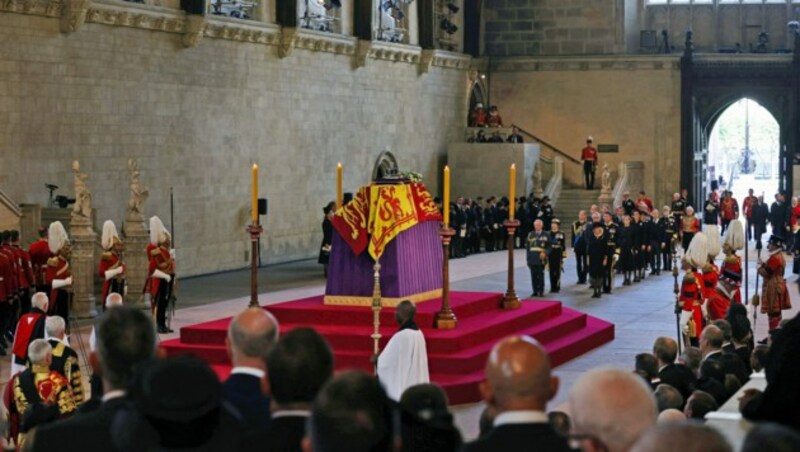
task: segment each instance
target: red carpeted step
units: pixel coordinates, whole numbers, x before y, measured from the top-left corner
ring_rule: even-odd
[[[429,369],[431,373],[454,374],[463,374],[483,369],[489,352],[496,342],[500,339],[489,341],[451,353],[436,353],[431,351],[430,340],[426,335],[428,354]],[[580,331],[586,324],[586,314],[571,310],[558,317],[547,320],[534,326],[516,330],[506,330],[502,337],[513,335],[526,335],[531,336],[543,343]],[[336,350],[335,355],[336,369],[344,369],[352,367],[361,368],[368,363],[372,352],[370,348],[362,350]]]
[[[509,335],[524,334],[537,338],[547,349],[554,365],[559,365],[614,339],[614,325],[586,315],[581,312],[561,307],[560,302],[537,301],[525,301],[520,309],[508,311],[497,308],[501,297],[497,294],[471,293],[453,293],[454,310],[459,317],[459,326],[454,330],[436,330],[429,327],[433,313],[439,309],[438,301],[420,304],[418,310],[418,319],[426,337],[432,381],[445,387],[452,405],[480,401],[478,386],[483,379],[483,369],[488,352],[498,340]],[[270,309],[281,322],[281,331],[287,331],[304,324],[314,328],[327,338],[334,350],[337,372],[350,367],[372,372],[368,359],[372,349],[372,312],[367,309],[323,305],[320,297],[272,305]],[[221,379],[226,378],[231,369],[224,344],[229,318],[181,328],[181,338],[160,343],[169,355],[192,353],[209,362]],[[385,335],[382,346],[396,330],[392,309],[385,309],[382,313],[381,333]]]

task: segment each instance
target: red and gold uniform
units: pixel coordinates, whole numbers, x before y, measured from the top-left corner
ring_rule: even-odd
[[[684,312],[689,314],[687,333],[690,339],[698,339],[703,327],[703,314],[702,310],[703,298],[702,275],[696,269],[692,269],[686,272],[682,282],[679,297],[679,301]]]
[[[682,246],[684,250],[688,249],[689,244],[696,233],[700,231],[700,220],[693,211],[692,215],[684,215],[680,221],[680,231],[682,239]]]
[[[704,267],[702,276],[703,286],[703,297],[706,298],[710,297],[715,291],[719,280],[720,273],[719,269],[715,263],[710,262]]]
[[[64,376],[69,383],[76,405],[80,405],[84,400],[84,396],[79,363],[77,353],[71,348],[61,341],[54,339],[47,340],[53,348],[52,355],[52,361],[50,365],[50,369]]]
[[[174,262],[169,249],[163,246],[157,246],[149,250],[149,288],[151,296],[151,303],[154,310],[158,327],[161,333],[168,329],[166,325],[166,313],[171,296],[172,298],[175,271]],[[165,274],[170,276],[169,280],[156,276],[160,274]]]
[[[60,284],[53,285],[54,281],[61,281],[68,280],[72,276],[70,264],[63,256],[59,255],[49,259],[47,264],[46,279],[47,284],[52,287],[50,295],[50,302],[48,312],[49,315],[58,315],[67,320],[69,319],[69,297],[71,288],[68,286],[56,287]]]
[[[741,263],[742,261],[741,257],[734,253],[726,255],[724,259],[721,267],[719,272],[723,273],[727,270],[737,274],[742,274],[742,267]],[[736,287],[732,294],[734,302],[741,304],[741,291],[739,287]]]
[[[124,296],[125,280],[125,275],[126,267],[122,260],[120,254],[112,250],[102,253],[99,268],[99,274],[103,281],[101,298],[105,310],[105,300],[110,293],[117,293]],[[107,277],[108,274],[120,272],[112,277]]]
[[[486,113],[482,106],[483,105],[478,104],[470,113],[470,124],[469,122],[470,127],[486,127]]]
[[[761,312],[767,314],[769,318],[769,327],[770,331],[777,328],[782,318],[782,310],[786,310],[791,309],[791,304],[785,280],[784,281],[785,261],[780,247],[772,253],[766,262],[759,266],[758,271],[763,278],[763,286],[761,298]]]
[[[17,256],[18,266],[18,278],[20,285],[20,300],[19,313],[24,313],[29,311],[31,306],[30,302],[31,296],[35,288],[34,276],[29,252],[18,246],[18,242],[11,246]],[[15,321],[17,315],[15,312]],[[18,241],[18,234],[16,238]]]
[[[45,290],[46,282],[46,275],[47,261],[52,257],[53,257],[50,251],[48,242],[46,238],[42,238],[32,244],[29,249],[30,259],[34,276],[34,283],[38,291],[49,293],[49,288]]]
[[[736,302],[732,300],[732,294],[726,292],[724,288],[718,286],[713,292],[708,295],[706,302],[708,317],[710,321],[716,321],[714,320],[724,319],[730,306],[731,302]]]
[[[31,368],[24,371],[16,376],[13,380],[13,406],[14,411],[21,414],[26,412],[29,406],[35,403],[42,403],[60,418],[65,418],[70,416],[78,409],[68,380],[58,372],[51,371],[47,365],[41,364],[34,364]],[[21,446],[24,441],[24,433],[20,433],[17,439],[17,445]],[[26,427],[33,427],[36,425],[29,425]]]
[[[735,198],[728,196],[721,203],[721,215],[723,220],[727,220],[728,222],[738,217],[739,211],[739,207],[738,202]]]

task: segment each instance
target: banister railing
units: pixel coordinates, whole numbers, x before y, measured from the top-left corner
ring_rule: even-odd
[[[528,136],[532,138],[541,144],[542,144],[572,163],[580,165],[581,162],[560,149],[554,145],[544,140],[516,124],[512,124],[512,127],[516,127],[519,131]]]
[[[10,199],[4,191],[0,190],[0,204],[5,205],[12,213],[18,217],[22,217],[22,212],[19,206],[15,202]]]

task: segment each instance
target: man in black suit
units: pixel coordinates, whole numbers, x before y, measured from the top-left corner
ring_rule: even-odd
[[[266,429],[259,433],[261,440],[256,443],[263,445],[263,451],[287,452],[302,452],[302,443],[305,433],[305,425],[310,415],[311,405],[318,392],[333,374],[333,357],[331,349],[325,339],[311,328],[296,328],[280,338],[273,349],[268,353],[266,361],[269,372],[268,377],[271,400],[272,419]]]
[[[547,402],[556,395],[559,384],[558,377],[552,376],[549,357],[540,344],[530,337],[522,336],[514,336],[505,339],[495,345],[490,353],[485,370],[486,382],[481,384],[481,392],[488,405],[496,410],[497,414],[493,423],[493,429],[486,436],[466,445],[463,450],[467,452],[529,450],[533,447],[541,451],[570,451],[567,440],[561,436],[550,426],[548,417],[545,412]]]
[[[708,325],[703,329],[700,339],[700,348],[703,355],[703,361],[714,360],[722,363],[724,374],[731,374],[737,377],[742,384],[748,380],[749,376],[744,365],[739,357],[732,353],[725,353],[722,349],[724,338],[722,330],[714,325]]]
[[[653,348],[653,353],[658,363],[658,374],[661,383],[669,385],[678,390],[682,396],[685,402],[691,394],[696,378],[691,369],[684,365],[675,363],[677,355],[677,343],[672,338],[666,337],[659,337],[655,342]]]
[[[247,309],[234,317],[229,326],[226,341],[227,351],[233,365],[232,372],[223,385],[223,399],[232,405],[238,410],[248,427],[256,429],[266,428],[270,421],[270,400],[263,394],[262,387],[266,377],[266,354],[278,338],[278,322],[270,313],[259,307]]]
[[[156,338],[152,319],[139,309],[123,306],[104,312],[97,327],[97,350],[90,353],[90,363],[97,373],[101,374],[103,386],[105,390],[100,407],[95,411],[77,415],[69,419],[42,427],[28,438],[34,451],[47,451],[51,450],[68,451],[100,450],[109,451],[120,450],[115,444],[111,433],[112,423],[115,417],[129,406],[127,391],[132,380],[138,369],[155,358]]]

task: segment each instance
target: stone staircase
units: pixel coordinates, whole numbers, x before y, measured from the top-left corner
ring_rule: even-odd
[[[569,224],[577,219],[578,210],[587,210],[588,214],[589,207],[593,204],[598,204],[598,199],[600,195],[600,189],[588,190],[582,187],[572,185],[568,185],[565,180],[565,184],[562,189],[557,202],[554,207],[556,217],[562,221],[562,230],[565,224]]]

